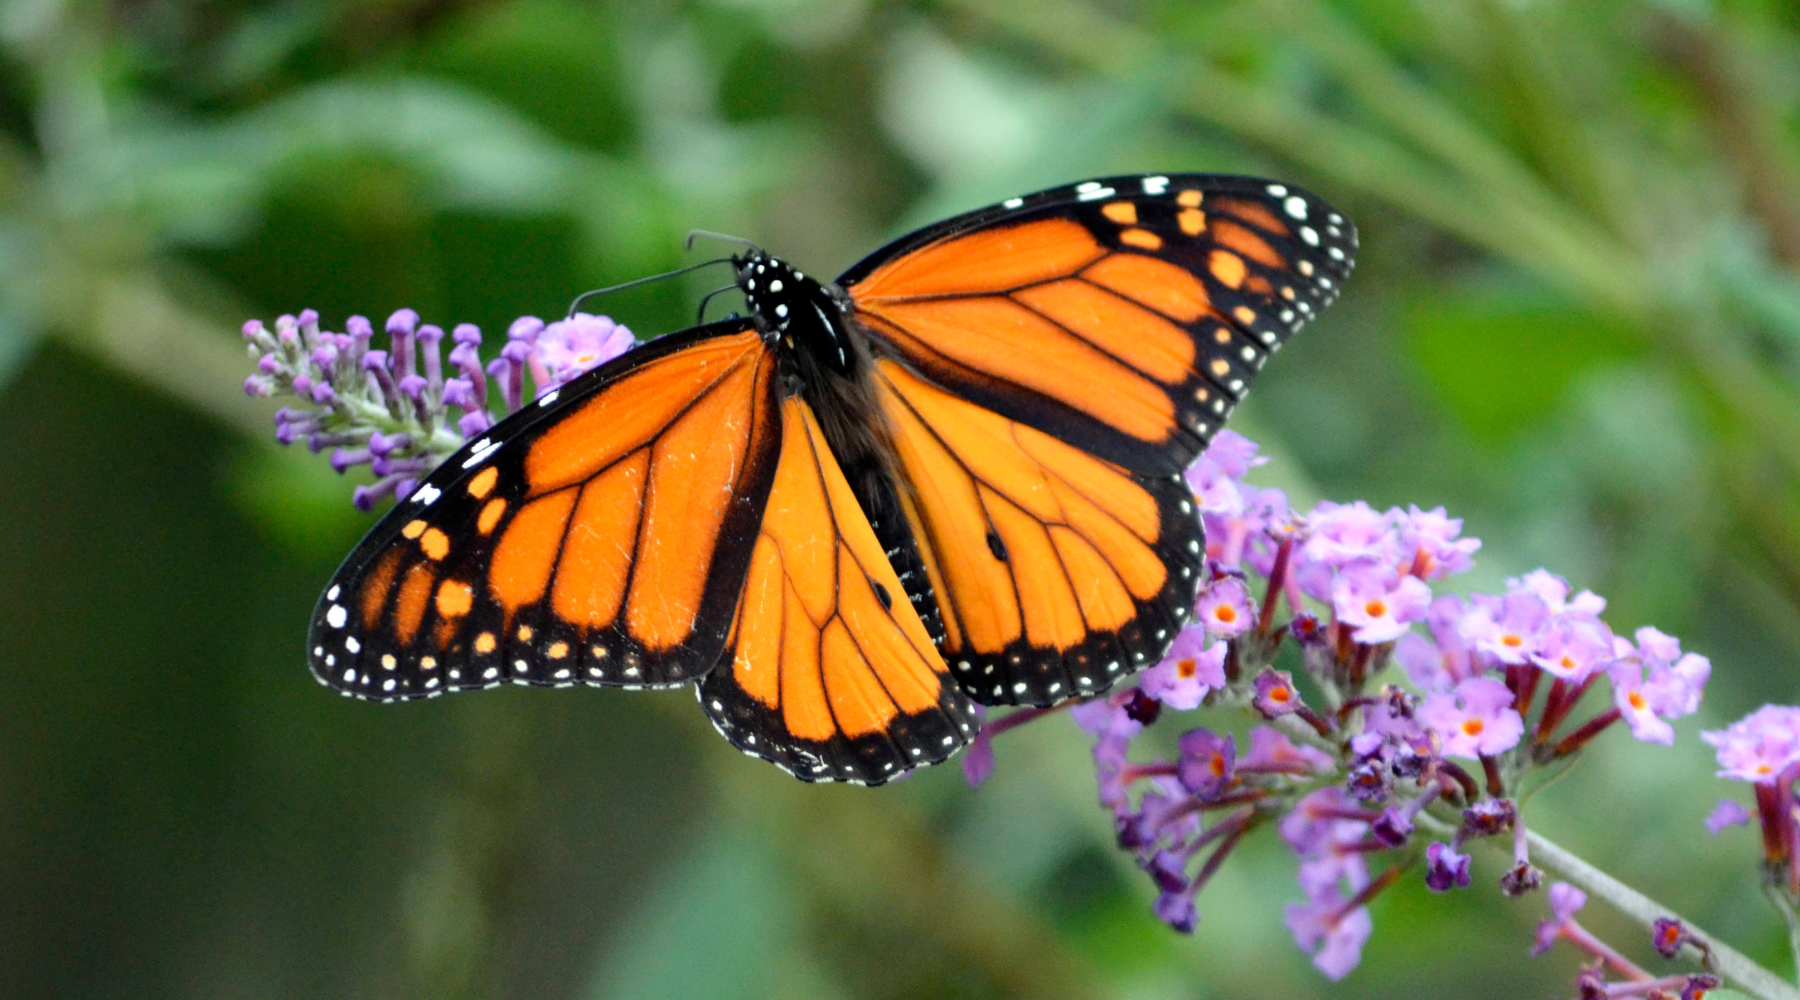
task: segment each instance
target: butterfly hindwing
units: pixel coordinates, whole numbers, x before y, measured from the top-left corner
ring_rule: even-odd
[[[913,536],[941,611],[945,634],[941,647],[957,681],[974,700],[986,704],[1046,705],[1099,692],[1159,658],[1189,615],[1203,560],[1202,534],[1189,488],[1177,477],[1139,475],[939,388],[892,359],[877,362],[878,398],[892,429],[895,452],[909,488],[904,501]]]
[[[1192,462],[1243,395],[1270,352],[1335,298],[1352,265],[1356,239],[1353,225],[1319,199],[1292,186],[1224,175],[1156,175],[1099,179],[1020,198],[923,229],[882,248],[839,278],[853,300],[856,318],[881,346],[945,389],[1139,473],[1172,476]]]
[[[774,356],[747,322],[732,321],[657,340],[531,403],[452,456],[396,507],[343,564],[316,610],[308,643],[315,677],[344,694],[381,700],[427,697],[451,690],[500,684],[662,686],[688,682],[711,668],[722,651],[779,450]]]
[[[703,707],[721,733],[740,749],[773,762],[801,779],[879,784],[913,768],[942,761],[967,743],[977,726],[971,706],[955,684],[828,446],[811,407],[798,395],[781,403],[782,452],[752,554],[727,658],[697,686]]]

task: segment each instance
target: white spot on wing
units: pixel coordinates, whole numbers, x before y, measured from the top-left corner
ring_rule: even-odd
[[[1278,198],[1286,197],[1288,194],[1288,190],[1284,185],[1278,184],[1269,184],[1266,189],[1269,194]]]
[[[412,499],[424,505],[429,505],[441,496],[441,491],[434,486],[428,484],[421,487],[414,492]]]
[[[1305,220],[1307,216],[1307,205],[1303,198],[1296,196],[1289,196],[1283,203],[1285,211],[1293,218],[1297,220]]]
[[[333,628],[343,628],[347,621],[347,611],[343,606],[333,604],[326,613],[326,621]]]
[[[1117,193],[1113,188],[1097,186],[1089,190],[1078,189],[1078,201],[1085,202],[1112,197]]]
[[[1161,195],[1165,193],[1170,179],[1165,176],[1151,176],[1142,179],[1142,187],[1145,194],[1150,195]]]
[[[1016,209],[1022,206],[1024,202],[1022,197],[1013,197],[1002,202],[1002,207],[1009,209]]]
[[[560,394],[560,390],[552,390],[539,398],[537,405],[541,407],[547,407],[553,404]]]

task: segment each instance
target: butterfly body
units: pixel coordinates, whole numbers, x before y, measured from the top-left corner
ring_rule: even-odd
[[[733,260],[749,314],[657,339],[531,403],[433,472],[350,556],[318,606],[310,642],[315,676],[344,694],[391,701],[501,683],[654,687],[693,683],[707,716],[734,745],[806,779],[877,783],[953,754],[975,733],[974,703],[1047,705],[1100,692],[1161,657],[1187,618],[1204,573],[1204,540],[1193,497],[1180,477],[1283,339],[1335,296],[1355,244],[1350,224],[1315,198],[1266,181],[1208,175],[1107,178],[1015,199],[905,236],[826,284],[757,249]]]

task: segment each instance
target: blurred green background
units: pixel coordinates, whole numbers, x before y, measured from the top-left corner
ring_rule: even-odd
[[[683,693],[505,692],[382,708],[329,697],[306,674],[300,642],[317,589],[369,522],[321,460],[272,445],[269,405],[242,397],[241,321],[314,306],[330,326],[410,305],[434,323],[477,322],[494,340],[518,314],[558,315],[574,292],[679,265],[690,226],[743,234],[824,275],[912,225],[1028,190],[1103,172],[1206,170],[1262,173],[1310,186],[1361,223],[1364,253],[1344,299],[1273,364],[1235,424],[1278,458],[1260,481],[1314,497],[1450,506],[1485,543],[1471,586],[1544,565],[1608,596],[1616,630],[1654,623],[1715,659],[1708,704],[1668,750],[1609,733],[1574,775],[1530,803],[1533,824],[1786,972],[1782,930],[1756,893],[1754,835],[1706,836],[1699,821],[1724,792],[1694,732],[1800,690],[1800,14],[1789,0],[941,0],[937,2],[312,0],[266,2],[0,0],[0,994],[8,997],[1031,998],[1537,996],[1569,994],[1573,957],[1525,957],[1543,899],[1500,900],[1496,856],[1477,852],[1478,890],[1431,898],[1413,878],[1380,898],[1364,966],[1335,987],[1317,976],[1280,926],[1293,864],[1264,833],[1203,894],[1200,932],[1184,939],[1151,919],[1149,885],[1111,845],[1080,733],[1060,718],[1006,736],[993,781],[972,793],[952,766],[879,791],[801,785],[728,749]],[[643,336],[683,326],[706,283],[669,282],[616,297],[606,307]]]

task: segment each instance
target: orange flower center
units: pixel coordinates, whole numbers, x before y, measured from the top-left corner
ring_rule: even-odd
[[[1269,695],[1269,699],[1274,702],[1281,703],[1287,702],[1291,696],[1291,689],[1285,686],[1280,686],[1270,690]]]
[[[1220,605],[1215,609],[1214,614],[1215,619],[1222,623],[1229,624],[1233,623],[1238,619],[1238,614],[1234,607],[1227,605]]]
[[[1516,634],[1508,634],[1503,637],[1501,641],[1503,645],[1514,648],[1522,647],[1524,641],[1522,637]]]
[[[1210,770],[1215,777],[1222,777],[1226,771],[1225,762],[1222,754],[1215,753],[1211,756],[1210,763]]]
[[[1467,735],[1471,737],[1479,736],[1485,730],[1485,723],[1480,719],[1472,718],[1464,721],[1461,726],[1462,731]]]
[[[1365,611],[1369,616],[1377,618],[1385,616],[1387,609],[1385,602],[1379,599],[1369,600],[1365,605]]]
[[[1185,658],[1177,662],[1176,667],[1178,675],[1184,679],[1189,679],[1195,676],[1197,669],[1197,661],[1192,658]]]
[[[1639,691],[1633,691],[1628,694],[1627,699],[1633,708],[1638,711],[1643,711],[1647,704]]]

